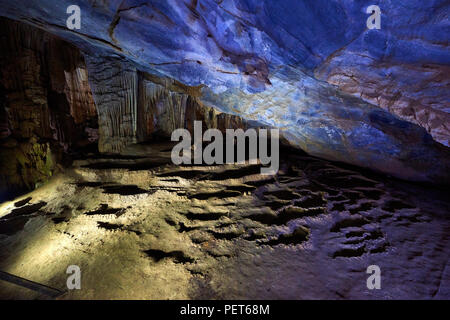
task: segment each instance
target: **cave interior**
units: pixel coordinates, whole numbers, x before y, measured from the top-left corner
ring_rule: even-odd
[[[378,0],[382,12],[380,28],[369,28],[367,8],[373,1],[321,0],[204,0],[162,1],[108,0],[0,1],[0,299],[310,299],[450,299],[450,99],[449,2],[444,0]],[[279,158],[276,173],[261,174],[265,164],[251,156],[253,146],[260,152],[262,144],[246,140],[244,163],[173,163],[173,131],[183,129],[194,137],[197,122],[203,133],[212,128],[226,136],[227,129],[258,132],[278,130],[280,145],[269,144],[270,156]],[[377,265],[382,272],[382,290],[373,290],[367,287],[367,267]],[[69,265],[81,269],[81,288],[71,289],[66,286]],[[76,2],[81,14],[79,27],[68,28],[74,12],[65,11]],[[240,149],[235,142],[234,149],[220,148],[221,158]],[[203,140],[203,150],[210,144]]]

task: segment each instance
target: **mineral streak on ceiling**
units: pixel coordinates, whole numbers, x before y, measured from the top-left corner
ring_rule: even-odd
[[[76,1],[81,9],[81,30],[66,29],[67,9],[74,1],[12,1],[0,0],[1,8],[0,15],[32,24],[51,32],[73,43],[89,54],[104,57],[120,56],[136,64],[140,70],[169,77],[189,86],[203,85],[201,101],[222,111],[231,112],[281,128],[285,136],[291,143],[314,155],[372,168],[406,179],[439,182],[449,182],[449,151],[431,138],[448,146],[449,101],[448,78],[450,56],[448,45],[449,25],[448,21],[449,3],[444,0],[425,1],[418,0],[376,1],[382,11],[382,30],[366,30],[366,9],[374,1],[328,0],[310,0],[258,1],[254,0],[132,1]]]

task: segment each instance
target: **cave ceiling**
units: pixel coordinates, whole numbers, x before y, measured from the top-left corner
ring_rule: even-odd
[[[366,9],[374,1],[332,0],[301,1],[297,0],[271,1],[244,0],[140,1],[102,0],[76,1],[81,10],[81,29],[72,31],[66,27],[67,9],[74,1],[52,1],[48,0],[12,1],[0,0],[2,16],[36,26],[68,41],[82,50],[89,59],[119,60],[149,74],[169,78],[201,91],[199,101],[218,110],[281,129],[284,137],[291,145],[299,147],[312,155],[371,168],[406,179],[426,181],[448,181],[449,163],[449,130],[449,61],[448,37],[450,26],[448,22],[448,0],[422,1],[418,0],[376,1],[381,8],[381,30],[368,30]],[[103,85],[90,77],[89,81],[94,88]]]

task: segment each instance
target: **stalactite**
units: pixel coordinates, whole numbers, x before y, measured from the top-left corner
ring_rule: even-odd
[[[87,71],[83,57],[77,48],[41,30],[27,25],[2,18],[0,22],[0,90],[0,198],[5,193],[13,195],[15,191],[31,189],[51,176],[57,162],[48,160],[59,156],[61,150],[67,151],[83,147],[95,141],[96,120],[97,114],[87,78]]]
[[[90,81],[99,116],[99,150],[102,152],[113,153],[120,152],[124,146],[136,142],[137,126],[137,72],[135,67],[117,60],[107,60],[101,59],[91,56],[86,57],[88,66]]]
[[[126,146],[134,143],[147,141],[156,135],[170,138],[171,134],[175,129],[182,128],[193,130],[193,120],[202,120],[207,128],[218,128],[223,130],[227,128],[245,128],[246,124],[242,119],[236,116],[221,113],[208,106],[204,106],[195,95],[197,89],[181,86],[176,81],[166,78],[162,78],[139,71],[130,63],[117,59],[105,59],[92,56],[86,56],[91,86],[99,114],[99,151],[107,153],[120,153]]]

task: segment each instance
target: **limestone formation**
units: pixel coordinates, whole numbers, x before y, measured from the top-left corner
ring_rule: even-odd
[[[448,144],[448,23],[448,0],[423,1],[417,0],[379,1],[382,15],[380,30],[366,30],[367,10],[372,1],[304,0],[284,0],[170,1],[166,2],[125,0],[97,1],[84,0],[78,2],[83,15],[80,31],[66,28],[66,8],[73,3],[68,0],[55,2],[49,0],[2,2],[2,15],[42,28],[71,42],[90,55],[96,55],[106,60],[121,59],[125,63],[110,70],[124,70],[121,77],[109,80],[118,95],[101,121],[108,122],[108,114],[123,114],[125,125],[117,132],[105,127],[100,137],[104,150],[117,151],[130,141],[134,143],[138,122],[132,115],[140,107],[135,92],[139,86],[139,76],[133,70],[171,79],[185,86],[201,89],[201,94],[196,97],[208,107],[282,128],[289,143],[314,155],[370,168],[408,180],[445,183],[449,181],[449,151],[438,144]],[[108,102],[110,97],[99,98],[99,103]],[[110,134],[118,137],[116,141],[108,138]]]
[[[1,118],[0,163],[0,198],[13,195],[18,191],[30,190],[47,181],[57,167],[57,162],[62,163],[64,159],[62,152],[68,152],[84,147],[92,142],[96,143],[97,113],[88,81],[86,68],[82,54],[73,46],[39,29],[5,19],[0,19],[0,39],[1,43],[0,60],[0,110]]]

